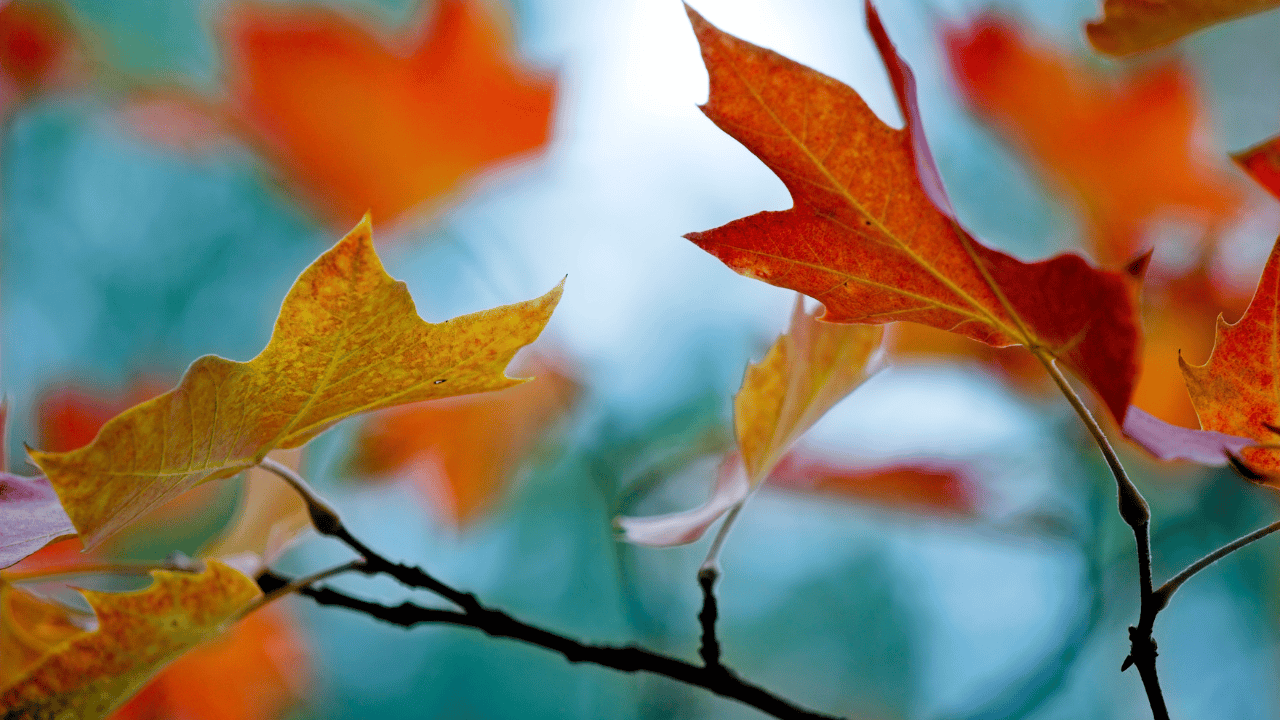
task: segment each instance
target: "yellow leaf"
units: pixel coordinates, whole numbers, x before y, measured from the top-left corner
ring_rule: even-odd
[[[0,574],[0,688],[4,688],[18,681],[33,666],[52,649],[68,639],[85,631],[85,621],[92,620],[58,603],[43,599],[6,581]]]
[[[105,717],[167,663],[202,641],[216,634],[220,626],[260,594],[253,580],[220,562],[209,561],[205,572],[198,574],[153,570],[153,584],[144,590],[128,593],[106,593],[82,591],[98,617],[98,630],[75,635],[55,648],[15,682],[0,688],[0,711],[7,720],[26,718],[74,718],[88,720]]]
[[[564,283],[540,298],[466,315],[437,325],[420,320],[406,286],[386,275],[373,245],[368,216],[350,233],[303,272],[284,301],[268,346],[250,362],[235,362],[211,355],[195,360],[175,389],[132,408],[109,421],[90,445],[65,453],[29,452],[53,484],[87,548],[94,546],[144,512],[205,481],[229,477],[257,464],[272,449],[298,447],[338,421],[355,414],[411,402],[500,389],[522,382],[505,376],[504,369],[517,350],[537,338],[558,301]]]
[[[803,299],[798,297],[788,333],[779,337],[761,362],[748,367],[741,387],[735,398],[735,429],[749,480],[753,488],[762,482],[795,440],[827,411],[866,379],[873,354],[880,344],[883,329],[879,326],[835,324],[817,321],[817,310],[810,314],[803,309]]]

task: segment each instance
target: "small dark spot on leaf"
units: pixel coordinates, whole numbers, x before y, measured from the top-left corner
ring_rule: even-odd
[[[444,379],[438,379],[433,382],[433,384],[438,385],[443,383],[447,381]]]

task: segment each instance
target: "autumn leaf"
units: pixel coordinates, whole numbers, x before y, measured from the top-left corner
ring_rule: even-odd
[[[859,325],[841,325],[817,320],[818,309],[805,311],[802,297],[797,297],[788,332],[778,338],[761,361],[748,367],[734,402],[734,423],[738,449],[721,463],[709,502],[694,510],[652,517],[623,517],[616,520],[625,540],[638,544],[665,546],[694,542],[723,514],[746,499],[752,490],[762,484],[798,437],[865,380],[874,368],[874,355],[880,344],[882,328]]]
[[[37,399],[34,411],[40,447],[48,451],[63,452],[80,448],[91,442],[105,423],[124,410],[164,392],[172,386],[172,380],[165,381],[157,377],[145,376],[132,380],[123,390],[115,391],[99,388],[91,388],[72,383],[61,383],[42,393]]]
[[[243,4],[232,9],[224,32],[232,112],[319,210],[345,225],[369,208],[378,217],[391,222],[422,202],[441,199],[483,170],[538,150],[548,139],[555,91],[552,79],[524,68],[513,58],[513,44],[494,4],[473,0],[440,0],[423,26],[394,41],[386,41],[362,24],[325,9]]]
[[[67,18],[57,5],[26,0],[15,0],[0,7],[0,73],[25,94],[33,93],[51,82],[69,59],[79,42]]]
[[[306,697],[309,663],[307,650],[299,629],[284,604],[277,602],[255,611],[228,629],[223,635],[196,647],[170,663],[139,692],[110,716],[112,720],[152,720],[162,718],[180,718],[184,720],[272,720],[283,716]]]
[[[75,611],[60,604],[40,597],[9,582],[0,573],[0,688],[7,688],[16,683],[48,653],[73,637],[82,634],[92,625],[93,616]]]
[[[1280,136],[1276,136],[1248,149],[1232,155],[1233,159],[1255,180],[1276,197],[1280,200]]]
[[[956,85],[974,113],[998,130],[1012,146],[1019,148],[1049,182],[1069,195],[1082,211],[1093,256],[1107,266],[1126,262],[1138,253],[1144,241],[1144,230],[1152,220],[1169,216],[1193,216],[1212,221],[1224,218],[1237,211],[1238,196],[1216,160],[1204,150],[1204,118],[1189,70],[1171,62],[1132,71],[1113,81],[1028,33],[1012,21],[988,12],[966,25],[947,26],[942,40]]]
[[[371,418],[358,435],[353,465],[357,472],[367,474],[407,473],[448,520],[460,527],[469,524],[493,506],[501,496],[511,476],[534,445],[571,405],[578,390],[563,364],[539,355],[521,364],[520,373],[535,376],[537,380],[497,393],[464,397],[386,411]]]
[[[1277,286],[1280,282],[1280,241],[1277,241],[1263,271],[1255,294],[1243,316],[1233,325],[1219,316],[1214,347],[1208,361],[1202,365],[1192,365],[1180,356],[1179,360],[1188,390],[1203,430],[1252,439],[1264,447],[1243,448],[1239,456],[1248,468],[1265,475],[1273,475],[1280,471],[1280,394],[1277,390],[1276,378],[1280,376],[1280,353],[1275,342],[1280,329],[1277,323],[1278,303]]]
[[[1103,18],[1086,24],[1086,32],[1091,43],[1097,50],[1114,56],[1124,56],[1151,49],[1173,41],[1207,26],[1273,8],[1280,4],[1277,0],[1162,0],[1155,2],[1148,0],[1103,0]]]
[[[48,480],[41,476],[28,478],[0,472],[0,568],[9,567],[55,540],[75,535],[76,531]]]
[[[296,447],[350,415],[417,401],[499,389],[521,384],[502,372],[517,350],[537,338],[559,298],[563,284],[540,298],[431,324],[420,320],[404,284],[389,278],[375,252],[368,218],[303,272],[285,299],[269,345],[251,362],[236,362],[210,355],[194,361],[176,389],[132,408],[108,422],[90,445],[65,453],[29,451],[50,480],[87,547],[93,547],[149,509],[205,481],[230,477],[258,463],[271,449]]]
[[[216,561],[209,561],[206,571],[198,574],[153,570],[153,584],[146,589],[129,593],[109,593],[82,591],[97,617],[98,627],[94,631],[75,635],[58,645],[13,682],[0,688],[0,708],[6,718],[71,717],[88,720],[105,717],[165,664],[197,644],[217,634],[221,626],[260,594],[257,585],[248,577]]]
[[[787,454],[770,475],[766,488],[800,493],[825,495],[860,503],[879,506],[894,510],[909,510],[951,515],[973,515],[978,499],[976,485],[963,465],[956,462],[911,460],[871,466],[855,465],[808,451],[798,449]]]
[[[868,9],[868,23],[888,69],[907,127],[897,131],[883,124],[852,89],[811,69],[719,31],[693,11],[689,11],[711,79],[711,92],[702,112],[766,163],[785,183],[796,205],[785,212],[764,212],[686,237],[744,275],[805,293],[826,305],[825,321],[878,324],[906,319],[946,329],[995,346],[1018,344],[1065,361],[1097,392],[1116,419],[1124,417],[1137,371],[1136,279],[1126,273],[1100,271],[1072,253],[1029,265],[978,243],[956,224],[920,128],[910,70],[892,48],[873,10]]]

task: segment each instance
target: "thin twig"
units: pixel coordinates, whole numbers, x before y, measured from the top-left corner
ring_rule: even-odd
[[[1233,552],[1275,532],[1280,530],[1280,520],[1239,538],[1208,554],[1190,565],[1161,586],[1155,593],[1159,599],[1166,603],[1171,595],[1192,576]]]
[[[1151,511],[1141,493],[1129,477],[1104,431],[1057,365],[1053,356],[1044,348],[1034,348],[1033,352],[1043,365],[1089,431],[1103,455],[1116,481],[1120,516],[1131,528],[1135,539],[1140,589],[1140,614],[1138,624],[1130,629],[1130,653],[1121,666],[1122,671],[1133,665],[1137,667],[1155,720],[1170,720],[1159,682],[1156,667],[1157,647],[1152,635],[1155,618],[1164,605],[1153,593],[1149,524]]]
[[[391,562],[353,536],[345,526],[338,512],[312,488],[302,476],[287,466],[268,457],[263,459],[258,465],[279,476],[299,493],[306,503],[313,524],[319,533],[338,539],[364,558],[365,562],[357,568],[366,574],[386,573],[406,586],[432,591],[468,611],[479,605],[473,595],[455,590],[419,568]]]
[[[649,672],[705,689],[727,698],[735,700],[772,716],[788,720],[835,720],[835,716],[810,711],[745,680],[723,666],[708,668],[633,645],[619,646],[583,643],[563,635],[516,620],[506,613],[477,604],[477,609],[461,612],[454,610],[424,607],[408,602],[390,606],[357,598],[329,588],[316,588],[308,586],[297,591],[321,604],[348,608],[382,621],[407,628],[423,624],[443,624],[478,629],[493,637],[513,639],[558,653],[571,663],[589,663],[625,672]],[[258,580],[265,589],[279,587],[290,583],[290,579],[268,573]]]
[[[717,568],[704,566],[698,571],[698,580],[702,593],[702,608],[698,615],[701,628],[701,641],[699,653],[707,669],[723,668],[720,658],[721,650],[717,636],[716,625],[718,617],[718,610],[714,587],[719,575]]]
[[[286,595],[300,590],[324,579],[349,571],[358,570],[363,561],[355,560],[290,581],[266,591],[253,602],[224,623],[225,627],[234,624],[260,608]]]

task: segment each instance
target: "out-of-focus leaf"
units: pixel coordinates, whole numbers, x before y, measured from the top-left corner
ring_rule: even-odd
[[[510,477],[536,443],[573,402],[578,389],[564,364],[541,355],[519,365],[518,372],[534,377],[534,381],[497,393],[459,398],[386,411],[371,418],[358,436],[353,464],[358,473],[408,473],[445,517],[458,526],[466,525],[491,508],[501,498]]]
[[[766,487],[783,490],[822,494],[893,509],[968,516],[974,512],[978,500],[976,487],[963,464],[952,461],[908,461],[876,466],[854,466],[806,451],[796,450],[784,457],[771,474]]]
[[[1255,444],[1254,440],[1211,431],[1193,429],[1168,423],[1135,406],[1130,408],[1123,427],[1124,433],[1149,453],[1161,460],[1184,460],[1207,466],[1226,466],[1231,455],[1239,457],[1245,447]]]
[[[254,467],[245,472],[244,485],[235,514],[228,526],[214,541],[201,549],[199,556],[229,560],[233,558],[243,559],[246,565],[234,564],[238,569],[259,571],[277,558],[312,525],[306,504],[298,493],[278,476],[259,467]],[[272,451],[268,456],[295,470],[300,470],[303,449]]]
[[[1068,194],[1079,207],[1087,223],[1086,234],[1096,259],[1109,266],[1129,261],[1142,247],[1144,227],[1152,220],[1175,212],[1208,220],[1222,219],[1237,210],[1238,196],[1215,158],[1203,150],[1204,119],[1189,70],[1173,63],[1143,68],[1118,81],[1110,80],[1029,33],[1013,21],[988,12],[966,26],[948,26],[943,38],[955,82],[971,109],[1019,148],[1051,184]]]
[[[548,137],[555,92],[553,80],[523,68],[512,56],[512,43],[494,4],[471,0],[440,0],[422,26],[403,39],[387,42],[359,22],[313,6],[241,5],[232,10],[224,32],[233,110],[294,183],[304,190],[318,210],[340,223],[350,223],[368,208],[382,221],[392,221],[424,201],[437,201],[486,168],[542,148]]]
[[[882,334],[881,328],[863,325],[844,325],[817,321],[818,310],[806,313],[802,297],[797,297],[788,332],[778,338],[761,361],[748,367],[734,403],[735,431],[739,450],[722,464],[711,496],[704,506],[690,511],[652,517],[623,517],[616,521],[626,541],[648,545],[679,545],[697,540],[711,524],[767,479],[774,467],[798,437],[869,376]]]
[[[167,391],[173,384],[153,377],[143,377],[132,382],[121,392],[91,389],[77,384],[61,384],[42,394],[37,400],[35,409],[36,425],[40,447],[53,452],[64,452],[77,449],[90,443],[104,424],[118,413]]]
[[[22,93],[30,93],[38,90],[53,81],[79,43],[68,20],[56,4],[26,0],[13,0],[0,7],[0,74],[15,84]]]
[[[70,609],[58,603],[46,600],[8,582],[0,574],[0,688],[7,688],[19,680],[47,654],[70,638],[84,633],[93,622],[93,617]]]
[[[1276,136],[1248,149],[1232,155],[1233,159],[1249,173],[1251,177],[1259,183],[1273,195],[1280,199],[1280,136]]]
[[[502,372],[517,350],[537,338],[560,297],[563,283],[542,297],[433,324],[420,320],[404,284],[389,278],[375,252],[368,218],[303,272],[286,297],[269,344],[254,360],[242,363],[208,355],[194,362],[177,388],[125,412],[108,422],[89,446],[63,453],[31,451],[30,455],[50,479],[87,546],[92,547],[146,511],[207,480],[229,477],[256,464],[272,449],[297,447],[347,416],[410,402],[506,388],[521,383]]]
[[[760,485],[798,437],[867,378],[872,371],[872,356],[879,347],[882,336],[882,328],[862,325],[841,325],[817,321],[816,314],[804,311],[803,298],[797,297],[788,332],[775,342],[762,361],[748,367],[734,402],[734,420],[739,449],[752,487]]]
[[[1103,6],[1104,17],[1086,24],[1086,32],[1091,43],[1098,51],[1117,56],[1124,56],[1151,49],[1173,41],[1207,26],[1273,8],[1280,4],[1274,0],[1105,0]]]
[[[90,720],[105,717],[167,663],[197,644],[215,635],[223,624],[260,594],[257,586],[250,578],[216,561],[209,561],[206,571],[198,574],[153,570],[153,585],[133,593],[107,593],[82,591],[97,616],[98,629],[73,636],[53,648],[13,682],[0,688],[0,711],[13,718],[68,717]]]
[[[57,539],[75,535],[76,531],[48,480],[42,476],[28,478],[0,472],[0,569],[12,565]]]
[[[1278,303],[1277,286],[1280,281],[1280,241],[1277,241],[1263,271],[1254,296],[1243,316],[1234,325],[1219,316],[1214,347],[1208,360],[1202,365],[1192,365],[1180,356],[1179,360],[1188,390],[1202,429],[1239,437],[1250,438],[1263,447],[1246,448],[1238,454],[1248,468],[1270,477],[1280,473],[1280,397],[1277,393],[1276,380],[1280,375],[1280,351],[1276,340],[1280,327],[1277,322]],[[1268,479],[1269,483],[1280,485],[1280,481]]]
[[[723,460],[718,468],[715,483],[707,503],[691,510],[646,517],[619,517],[614,521],[625,541],[635,544],[657,547],[668,547],[691,543],[699,539],[712,524],[750,494],[752,487],[747,477],[740,455],[732,453]]]
[[[155,720],[161,718],[188,720],[271,720],[285,716],[288,710],[306,698],[309,658],[300,631],[283,604],[276,602],[252,613],[219,637],[196,647],[169,664],[136,695],[111,715],[111,720]]]
[[[689,10],[711,80],[710,96],[702,111],[766,163],[784,181],[796,205],[788,211],[759,213],[716,229],[685,236],[741,274],[808,294],[826,305],[825,321],[878,324],[904,319],[943,328],[995,346],[1021,344],[1064,361],[1090,385],[1118,420],[1126,411],[1138,368],[1137,281],[1128,273],[1102,271],[1070,253],[1031,265],[981,245],[957,225],[921,132],[910,71],[890,43],[873,9],[867,20],[890,77],[908,127],[898,131],[883,124],[852,89],[805,66],[721,32]]]

